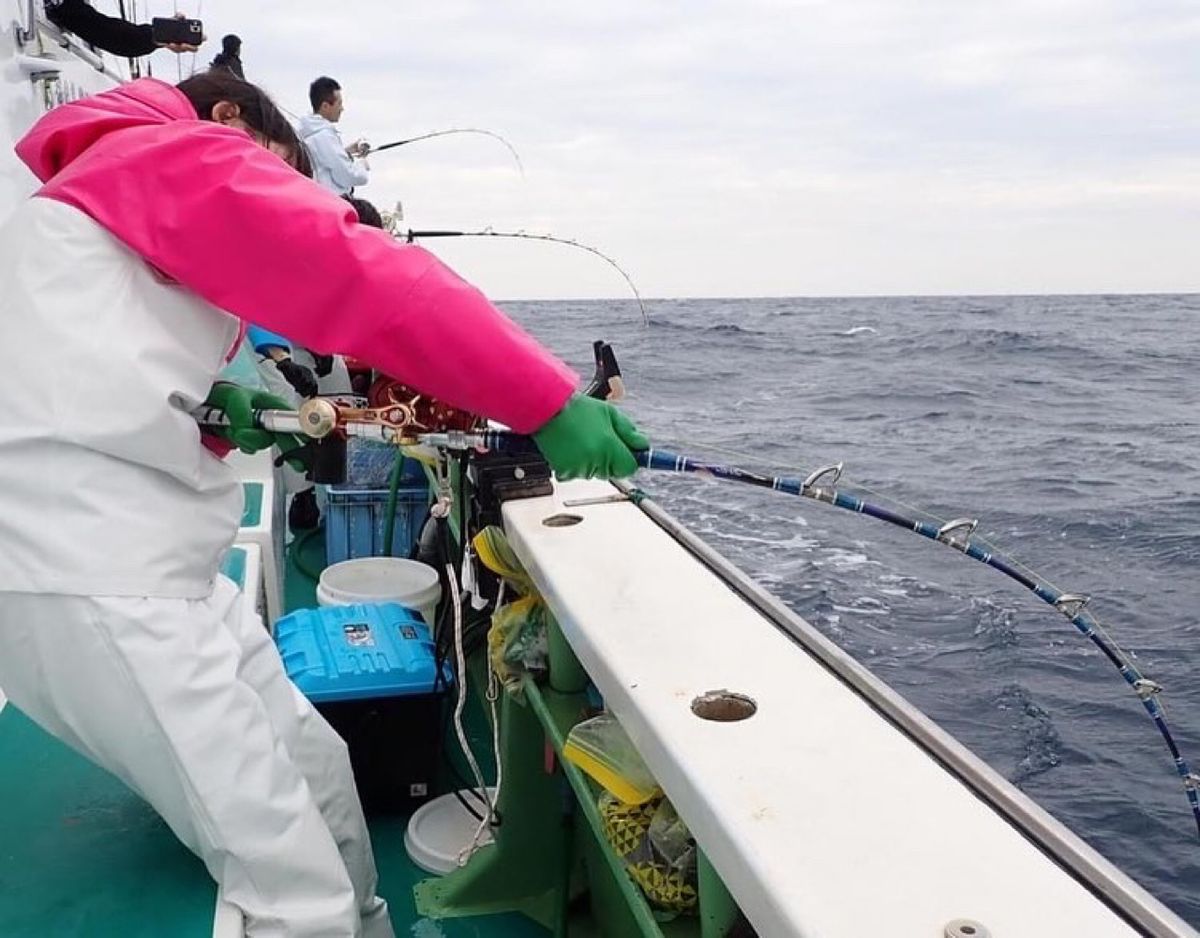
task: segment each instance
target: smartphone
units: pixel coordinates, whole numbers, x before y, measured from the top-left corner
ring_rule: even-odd
[[[166,18],[154,17],[151,22],[153,40],[157,45],[180,44],[199,46],[203,38],[202,22],[198,19]]]

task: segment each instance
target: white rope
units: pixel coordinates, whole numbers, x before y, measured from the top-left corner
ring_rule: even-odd
[[[488,811],[481,820],[467,846],[460,852],[458,860],[459,866],[463,866],[476,851],[482,847],[484,834],[494,821],[495,815],[495,807],[499,802],[503,779],[499,734],[499,723],[497,709],[497,702],[499,695],[499,683],[488,656],[488,686],[486,694],[488,700],[492,726],[492,739],[496,770],[495,794],[485,792],[490,797],[487,803]]]
[[[481,803],[487,806],[483,825],[490,823],[494,815],[494,804],[490,796],[480,768],[467,739],[462,722],[462,716],[466,699],[466,666],[463,642],[462,606],[457,576],[452,563],[447,563],[445,567],[450,587],[450,595],[454,613],[454,639],[458,679],[456,691],[456,701],[453,719],[457,739],[477,785]],[[474,838],[458,855],[458,865],[463,866],[477,847]],[[489,694],[491,680],[489,676]]]

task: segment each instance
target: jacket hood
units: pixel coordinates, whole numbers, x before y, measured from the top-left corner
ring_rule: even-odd
[[[300,120],[297,132],[301,140],[305,140],[324,130],[333,129],[336,131],[334,124],[319,114],[314,113],[303,116]]]
[[[110,91],[58,106],[41,118],[16,146],[17,155],[43,183],[54,177],[98,141],[117,131],[130,128],[160,125],[182,120],[199,120],[189,99],[171,85],[153,78],[142,78],[125,84]]]

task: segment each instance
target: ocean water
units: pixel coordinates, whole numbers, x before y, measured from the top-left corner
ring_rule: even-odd
[[[584,373],[591,373],[590,342],[601,337],[614,345],[630,392],[626,408],[657,445],[719,461],[801,475],[829,463],[845,462],[844,485],[858,486],[867,499],[928,511],[941,518],[977,517],[980,534],[1065,591],[1092,596],[1090,609],[1148,676],[1162,684],[1171,729],[1195,771],[1200,769],[1200,296],[1019,296],[1015,297],[647,300],[648,324],[632,300],[504,304],[510,314]],[[641,472],[639,486],[1190,922],[1200,927],[1200,837],[1163,740],[1117,670],[1063,618],[1015,582],[951,550],[879,522],[807,500],[695,477]]]

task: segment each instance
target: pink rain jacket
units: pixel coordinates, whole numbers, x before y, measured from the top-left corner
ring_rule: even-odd
[[[0,342],[6,359],[0,378],[0,461],[0,590],[198,598],[210,592],[219,553],[233,539],[241,509],[241,488],[230,470],[204,449],[189,411],[200,404],[245,321],[276,331],[318,352],[350,354],[427,393],[528,433],[558,412],[577,383],[573,373],[428,252],[357,223],[352,207],[296,172],[241,131],[197,119],[189,101],[173,87],[151,78],[51,110],[18,145],[17,152],[44,186],[0,226]]]

